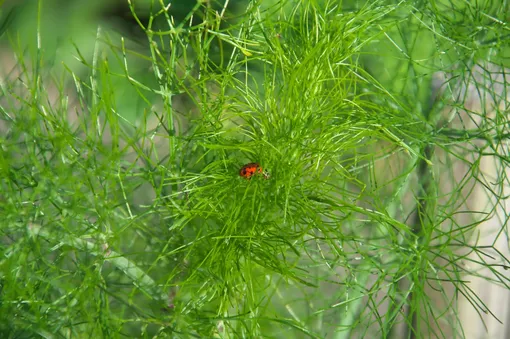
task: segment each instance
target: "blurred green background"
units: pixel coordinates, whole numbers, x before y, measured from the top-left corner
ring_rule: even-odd
[[[133,122],[142,114],[144,105],[136,91],[123,76],[124,68],[121,47],[121,37],[124,41],[129,65],[130,75],[138,81],[152,88],[157,87],[158,82],[151,68],[149,59],[142,56],[149,56],[148,39],[140,24],[145,26],[151,21],[153,31],[168,31],[168,25],[163,14],[151,19],[161,8],[161,2],[152,0],[132,0],[134,14],[126,0],[92,0],[85,2],[77,0],[46,0],[42,1],[24,0],[4,0],[0,4],[0,48],[7,54],[14,45],[32,58],[38,56],[42,61],[41,68],[47,73],[57,77],[68,69],[83,79],[91,70],[91,62],[94,58],[94,53],[101,53],[100,58],[106,58],[110,61],[108,65],[110,73],[119,74],[111,85],[116,89],[116,108],[127,119]],[[206,15],[202,1],[171,1],[167,12],[173,19],[176,26],[186,20],[184,27],[195,25],[203,19],[200,14]],[[235,22],[237,16],[241,14],[248,1],[228,1],[222,26]],[[223,11],[223,4],[212,0],[208,5],[208,10]],[[168,37],[162,37],[161,44],[168,44]],[[148,100],[155,99],[154,95],[148,94]],[[36,52],[40,43],[40,55]],[[212,52],[210,57],[214,60],[215,56]],[[170,1],[164,1],[167,6]]]
[[[506,1],[432,1],[358,1],[353,0],[337,2],[348,12],[383,5],[399,5],[385,15],[385,21],[392,23],[385,27],[383,33],[375,26],[373,39],[364,43],[365,47],[360,52],[360,60],[364,66],[379,82],[421,113],[430,110],[432,101],[431,75],[439,69],[452,70],[463,64],[468,66],[477,60],[489,58],[493,62],[507,66],[510,62],[510,49],[503,41],[509,37],[502,34],[500,27],[508,18]],[[75,0],[2,0],[0,4],[0,33],[3,37],[0,44],[5,53],[13,43],[34,56],[38,45],[38,23],[40,19],[40,44],[45,69],[51,68],[53,72],[64,72],[64,65],[79,75],[90,71],[90,66],[82,63],[92,60],[95,49],[105,53],[105,49],[97,47],[98,39],[120,53],[120,36],[125,39],[126,49],[144,56],[148,53],[148,41],[146,35],[131,11],[127,0],[91,0],[86,2]],[[194,25],[201,21],[200,13],[206,15],[203,10],[193,11],[206,5],[213,11],[221,12],[228,3],[221,25],[225,27],[234,24],[243,14],[249,4],[248,0],[216,1],[181,1],[164,1],[168,8],[168,13],[177,25],[185,20],[185,28],[190,23]],[[117,96],[118,111],[131,121],[136,120],[142,106],[139,97],[123,77],[119,77],[114,85],[121,95]],[[157,82],[151,70],[149,60],[128,54],[131,75],[148,86],[155,86]],[[146,25],[153,14],[160,10],[161,2],[152,0],[132,0],[136,14],[141,24]],[[229,58],[228,46],[223,45],[209,53],[212,60],[220,58],[220,48],[224,59]],[[154,31],[167,29],[168,25],[160,14],[151,22]],[[123,66],[121,60],[109,63],[112,72],[122,73]],[[259,1],[258,7],[271,8],[280,1]],[[334,2],[322,0],[315,2],[320,6],[331,6]],[[161,44],[169,43],[164,37]],[[439,34],[444,40],[436,39]],[[428,27],[433,22],[437,25]],[[450,48],[456,45],[460,48]]]

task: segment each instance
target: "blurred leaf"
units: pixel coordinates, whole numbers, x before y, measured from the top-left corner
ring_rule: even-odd
[[[18,12],[19,12],[20,6],[15,6],[10,9],[5,17],[0,20],[0,37],[1,37],[13,21]],[[2,6],[5,0],[0,0],[0,7]]]

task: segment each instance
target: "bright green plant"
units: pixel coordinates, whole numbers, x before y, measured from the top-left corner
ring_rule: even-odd
[[[42,0],[37,8],[35,53],[26,50],[16,31],[5,31],[18,64],[2,71],[0,82],[0,213],[0,330],[4,337],[133,337],[312,338],[464,336],[455,304],[460,294],[473,300],[473,307],[484,309],[461,276],[469,271],[461,260],[476,252],[481,259],[470,262],[473,272],[477,266],[493,267],[482,258],[487,249],[469,242],[478,225],[495,213],[495,208],[467,211],[464,203],[473,193],[475,183],[488,181],[479,166],[483,153],[497,157],[496,173],[502,185],[506,184],[508,121],[504,108],[467,112],[482,121],[478,126],[455,124],[467,99],[461,97],[474,66],[490,63],[504,68],[509,38],[501,8],[488,4],[405,1],[344,2],[291,0],[238,3],[234,13],[224,5],[200,1],[177,21],[163,1],[145,2],[148,19],[144,21],[136,1],[128,1],[132,17],[147,39],[139,44],[99,26],[92,48],[74,44],[72,55],[85,69],[45,60]],[[242,165],[257,161],[268,174],[246,179],[237,174]],[[435,72],[447,74],[443,91],[434,91]],[[484,88],[495,103],[502,100],[497,88]],[[455,167],[460,163],[468,168],[459,181]],[[499,275],[498,283],[506,285],[509,278]]]

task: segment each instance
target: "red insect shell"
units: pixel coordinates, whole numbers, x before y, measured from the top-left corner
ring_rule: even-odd
[[[254,175],[257,173],[263,174],[267,180],[268,176],[265,172],[264,174],[262,167],[257,163],[248,163],[241,168],[239,172],[239,175],[247,179],[249,179]]]

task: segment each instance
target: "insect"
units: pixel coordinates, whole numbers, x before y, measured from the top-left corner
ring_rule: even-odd
[[[268,179],[268,174],[264,172],[261,166],[257,163],[248,163],[241,168],[239,172],[239,175],[247,179],[249,179],[254,175],[257,173],[263,174],[265,179]]]

